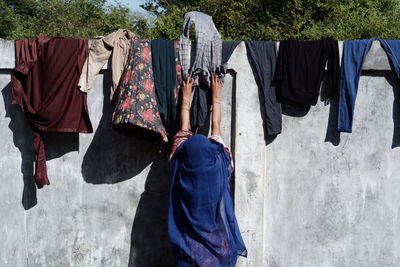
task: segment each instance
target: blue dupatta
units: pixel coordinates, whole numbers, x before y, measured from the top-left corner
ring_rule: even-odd
[[[213,142],[202,135],[194,135],[179,146],[172,160],[172,179],[170,191],[168,218],[168,231],[173,250],[176,256],[179,267],[194,266],[235,266],[238,255],[247,257],[247,252],[238,227],[234,212],[230,181],[232,169],[229,157],[222,144]]]

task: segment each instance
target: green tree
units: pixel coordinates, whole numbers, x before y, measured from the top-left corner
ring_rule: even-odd
[[[400,0],[287,0],[283,1],[267,0],[149,0],[142,7],[149,12],[150,16],[146,17],[133,13],[126,7],[120,4],[112,5],[106,5],[106,0],[0,0],[0,38],[12,39],[31,38],[37,35],[43,35],[92,38],[98,35],[106,35],[119,28],[126,28],[130,29],[142,37],[151,39],[160,37],[175,40],[179,39],[182,29],[183,18],[185,13],[194,10],[203,12],[212,16],[215,23],[224,40],[237,40],[241,39],[258,40],[283,40],[289,38],[294,38],[300,40],[318,39],[324,37],[331,36],[339,40],[368,38],[376,36],[389,39],[400,39]]]
[[[127,7],[120,5],[106,5],[106,0],[4,0],[0,0],[0,38],[10,39],[31,38],[37,35],[92,38],[99,35],[106,35],[120,28],[128,28],[136,32],[138,31],[146,34],[146,30],[147,24],[143,24],[143,18],[131,12]]]
[[[184,13],[194,10],[201,11],[211,15],[224,40],[237,40],[243,38],[253,40],[280,40],[291,38],[302,40],[317,39],[328,36],[332,36],[337,39],[349,39],[368,38],[376,36],[391,39],[400,39],[400,1],[396,0],[289,0],[285,1],[267,0],[201,0],[197,1],[185,0],[148,0],[142,7],[158,18],[152,30],[152,35],[173,39],[179,38],[183,20]]]

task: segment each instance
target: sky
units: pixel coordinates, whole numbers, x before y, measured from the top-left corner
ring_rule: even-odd
[[[111,0],[107,0],[107,3],[111,4],[115,4],[116,2],[116,1],[120,2],[120,3],[125,5],[133,11],[145,12],[140,6],[138,6],[146,2],[146,0]]]

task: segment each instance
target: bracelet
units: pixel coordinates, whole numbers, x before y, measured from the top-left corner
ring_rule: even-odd
[[[184,106],[182,105],[181,109],[184,110],[190,111],[188,110],[190,110],[189,106]]]
[[[220,104],[220,101],[216,100],[212,100],[212,104]]]
[[[185,104],[191,105],[190,104],[190,100],[185,98],[182,98],[182,105]]]

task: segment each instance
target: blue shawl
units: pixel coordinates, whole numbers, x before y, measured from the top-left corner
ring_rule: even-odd
[[[179,146],[172,161],[172,179],[170,191],[168,218],[168,231],[173,250],[176,256],[179,267],[188,266],[235,266],[238,255],[247,257],[247,252],[238,227],[234,212],[230,181],[232,169],[229,157],[222,144],[213,142],[202,135],[194,135]]]

